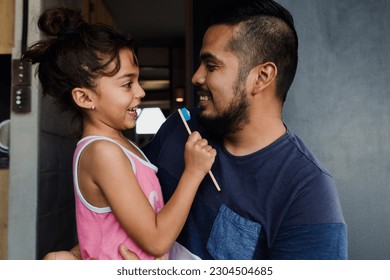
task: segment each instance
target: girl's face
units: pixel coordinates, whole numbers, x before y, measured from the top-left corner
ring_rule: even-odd
[[[121,131],[135,127],[137,115],[137,109],[141,102],[141,99],[146,95],[139,83],[139,69],[132,51],[128,49],[124,49],[120,51],[120,62],[121,66],[119,71],[113,77],[104,76],[98,79],[96,89],[97,97],[95,112],[99,122],[106,127]]]

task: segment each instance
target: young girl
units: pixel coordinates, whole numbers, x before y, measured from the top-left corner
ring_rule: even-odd
[[[120,244],[124,244],[142,259],[151,259],[166,255],[183,227],[199,184],[210,169],[217,154],[197,132],[190,135],[186,144],[184,156],[186,165],[175,193],[165,206],[156,174],[157,168],[151,164],[142,152],[123,135],[122,131],[135,127],[138,109],[145,93],[138,83],[139,73],[138,63],[133,50],[133,41],[129,38],[108,26],[87,24],[78,12],[63,8],[46,10],[39,18],[38,27],[49,37],[32,45],[23,57],[39,64],[37,71],[45,95],[51,96],[64,109],[73,111],[80,121],[82,129],[74,157],[73,172],[76,203],[76,217],[80,251],[83,259],[121,259],[118,250]]]

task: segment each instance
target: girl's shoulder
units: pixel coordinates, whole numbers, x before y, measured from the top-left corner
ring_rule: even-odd
[[[82,154],[84,158],[91,159],[91,161],[96,163],[100,161],[104,163],[105,162],[107,163],[112,161],[114,162],[122,157],[127,158],[126,154],[124,152],[124,148],[112,139],[107,137],[87,137],[85,139],[80,140],[78,145],[82,144]]]

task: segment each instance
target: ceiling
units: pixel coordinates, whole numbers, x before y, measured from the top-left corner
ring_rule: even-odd
[[[171,38],[184,36],[185,10],[185,4],[186,0],[107,0],[103,0],[104,3],[114,19],[118,27],[128,32],[138,39],[162,38],[167,37]]]

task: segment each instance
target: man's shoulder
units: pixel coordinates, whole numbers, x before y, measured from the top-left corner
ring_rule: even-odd
[[[294,161],[291,163],[301,168],[305,168],[310,170],[310,172],[321,173],[325,176],[333,177],[325,166],[315,154],[302,140],[302,139],[295,134],[289,130],[287,139],[290,146],[291,151],[288,152],[288,156]]]

